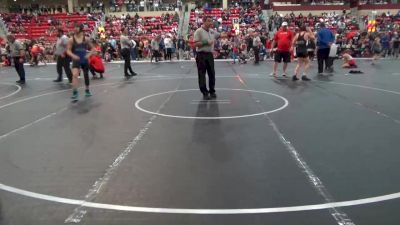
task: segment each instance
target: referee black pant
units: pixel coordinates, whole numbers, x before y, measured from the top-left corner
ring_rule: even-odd
[[[20,79],[20,81],[24,81],[25,83],[25,77],[24,62],[21,63],[20,61],[20,57],[14,57],[13,59],[15,68]]]
[[[333,60],[330,60],[329,57],[329,53],[330,49],[328,48],[319,48],[317,51],[318,69],[318,73],[323,73],[324,71],[324,61],[326,67],[329,68],[332,66],[333,62]]]
[[[125,76],[129,76],[134,74],[134,71],[132,70],[131,63],[131,58],[130,49],[128,48],[124,48],[121,50],[121,54],[124,60],[124,74]],[[130,74],[128,72],[129,70]]]
[[[57,60],[56,67],[58,75],[57,80],[61,81],[63,76],[63,68],[70,83],[71,81],[72,83],[72,73],[70,68],[70,64],[71,60],[68,56],[63,57],[59,56],[57,56]]]
[[[213,54],[210,52],[197,52],[196,61],[198,72],[198,79],[200,91],[204,94],[211,93],[215,93],[215,76],[214,59]],[[205,77],[206,72],[207,72],[209,80],[209,89],[207,89],[206,82],[206,75]]]

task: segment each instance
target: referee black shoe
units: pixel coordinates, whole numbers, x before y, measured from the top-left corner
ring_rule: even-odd
[[[203,100],[210,100],[211,99],[208,92],[203,92]]]

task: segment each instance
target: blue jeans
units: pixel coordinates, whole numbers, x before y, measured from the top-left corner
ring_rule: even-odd
[[[383,57],[387,57],[386,56],[389,52],[389,48],[385,47],[383,47],[381,54]]]
[[[237,57],[238,57],[236,53],[232,53],[233,62],[236,63],[236,61]]]
[[[131,59],[135,61],[137,56],[136,49],[137,48],[134,48],[130,50],[131,55]]]

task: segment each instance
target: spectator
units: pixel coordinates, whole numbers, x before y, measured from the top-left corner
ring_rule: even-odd
[[[159,60],[160,53],[159,51],[160,47],[160,43],[159,43],[161,39],[162,38],[158,35],[157,34],[156,38],[154,38],[151,42],[151,48],[152,52],[150,61],[151,63],[154,57],[155,59],[155,61],[158,62]]]
[[[178,60],[183,58],[183,54],[185,50],[185,42],[182,36],[179,36],[179,38],[177,42],[178,53],[177,56]]]
[[[374,40],[373,44],[372,44],[371,48],[373,55],[373,60],[371,64],[374,65],[380,57],[382,52],[382,47],[381,42],[379,37],[376,37]]]
[[[172,53],[173,43],[171,37],[172,36],[168,34],[164,39],[164,43],[166,51],[166,58],[164,59],[168,60],[168,58],[171,62],[172,60]]]
[[[259,60],[260,54],[260,49],[262,45],[261,38],[260,40],[259,34],[258,32],[254,32],[253,43],[253,49],[255,57],[255,62],[253,63],[258,64],[259,64],[260,58]]]
[[[397,32],[392,40],[393,52],[393,57],[395,57],[397,59],[399,55],[400,43],[400,38],[398,33]]]
[[[386,57],[387,54],[389,54],[390,44],[390,37],[388,32],[386,32],[381,39],[382,51],[381,53],[383,57]]]

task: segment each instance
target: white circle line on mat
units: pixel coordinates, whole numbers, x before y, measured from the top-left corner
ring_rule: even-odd
[[[0,84],[6,85],[13,86],[17,87],[17,90],[5,96],[0,97],[0,100],[2,100],[6,98],[10,97],[16,94],[21,91],[22,87],[21,89],[21,86],[14,84],[0,82]]]
[[[306,205],[282,207],[260,208],[227,209],[200,209],[178,208],[169,208],[147,207],[130,206],[89,202],[81,200],[66,198],[42,194],[24,190],[9,186],[0,183],[0,190],[8,191],[8,192],[36,199],[53,202],[72,205],[80,205],[84,207],[91,208],[135,212],[155,213],[172,214],[204,214],[208,215],[213,214],[227,215],[238,214],[261,214],[274,213],[291,212],[302,211],[319,210],[333,208],[354,206],[374,203],[396,199],[400,198],[400,192],[374,197],[345,201],[327,203],[310,205]]]
[[[258,93],[270,95],[277,97],[284,101],[284,104],[280,107],[276,109],[268,111],[258,113],[242,115],[234,116],[227,116],[207,117],[185,116],[173,115],[160,113],[144,109],[140,105],[141,102],[152,97],[167,94],[181,92],[196,91],[200,91],[197,89],[193,89],[177,90],[158,93],[146,96],[142,98],[141,98],[135,102],[135,107],[139,110],[146,113],[165,117],[183,119],[200,119],[205,120],[228,119],[233,119],[240,118],[253,117],[267,114],[279,111],[285,108],[289,105],[289,103],[287,99],[279,95],[273,93],[253,90],[239,89],[220,88],[216,90],[229,91],[240,91]]]

